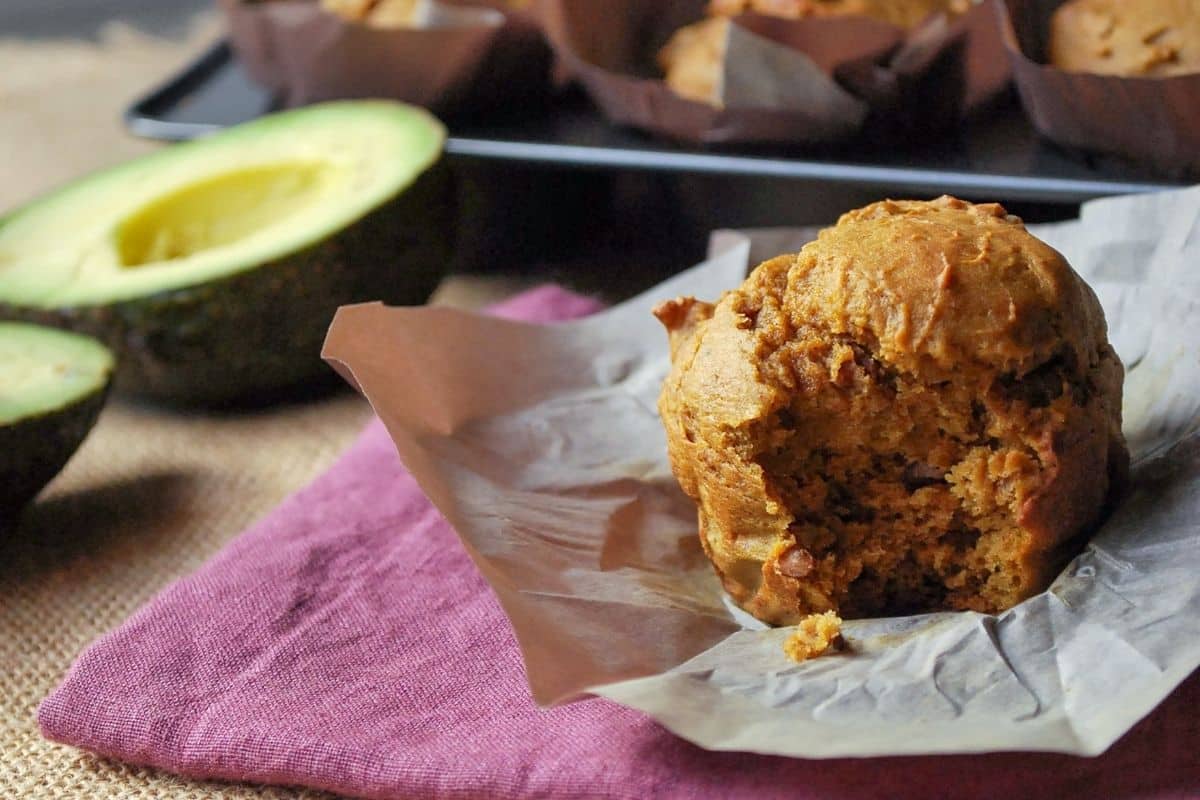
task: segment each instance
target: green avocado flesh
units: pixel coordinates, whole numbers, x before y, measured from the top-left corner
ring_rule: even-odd
[[[422,303],[433,289],[449,257],[454,195],[439,160],[445,135],[443,125],[421,109],[384,101],[343,101],[279,113],[83,178],[0,219],[0,317],[56,324],[96,335],[119,352],[118,386],[133,392],[186,402],[212,404],[280,389],[328,373],[318,356],[324,333],[337,305],[370,300],[398,303]]]
[[[62,468],[90,430],[104,402],[114,365],[113,355],[94,339],[59,330],[20,323],[0,323],[0,521],[11,519]]]

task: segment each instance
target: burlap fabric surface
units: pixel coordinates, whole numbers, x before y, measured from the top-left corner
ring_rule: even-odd
[[[106,761],[43,740],[35,726],[35,709],[84,646],[122,621],[170,581],[197,568],[240,531],[324,470],[358,433],[371,415],[366,403],[347,392],[321,400],[288,407],[225,416],[182,414],[118,402],[110,405],[78,454],[38,501],[16,535],[0,541],[0,798],[324,798],[330,795],[305,790],[191,782],[151,770]],[[5,159],[0,191],[0,213],[66,179],[151,149],[154,145],[125,136],[118,115],[129,99],[175,68],[218,35],[215,19],[197,20],[183,42],[159,40],[122,27],[108,28],[92,41],[25,41],[0,38],[0,153],[21,157]],[[441,287],[439,301],[462,306],[478,306],[518,287],[518,281],[457,279]]]

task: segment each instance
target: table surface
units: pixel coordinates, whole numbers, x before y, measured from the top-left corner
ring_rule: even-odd
[[[194,570],[244,528],[327,468],[370,418],[369,406],[348,391],[318,401],[238,415],[181,414],[117,401],[110,404],[80,451],[33,508],[17,533],[0,541],[0,798],[325,798],[327,794],[305,790],[193,782],[153,770],[101,759],[43,740],[33,718],[39,702],[58,682],[81,649],[125,619],[171,581]],[[154,144],[130,138],[121,127],[120,111],[133,98],[219,36],[219,25],[210,15],[192,19],[183,12],[208,5],[208,0],[51,0],[4,0],[0,9],[0,154],[21,153],[19,159],[4,159],[4,181],[0,181],[0,213],[54,185],[88,171],[154,149]],[[493,276],[452,278],[439,291],[436,301],[473,308],[524,286],[531,278]],[[141,20],[152,33],[103,22],[114,18]]]

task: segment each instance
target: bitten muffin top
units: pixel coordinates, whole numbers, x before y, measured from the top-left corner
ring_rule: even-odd
[[[766,268],[766,272],[788,282],[782,293],[771,300],[786,305],[789,317],[807,320],[834,333],[875,340],[879,358],[915,374],[951,373],[958,378],[975,366],[1019,375],[1044,362],[1067,345],[1082,366],[1088,364],[1107,331],[1098,300],[1057,251],[1027,232],[1021,220],[996,204],[973,205],[948,196],[932,201],[882,201],[848,213],[788,263]]]

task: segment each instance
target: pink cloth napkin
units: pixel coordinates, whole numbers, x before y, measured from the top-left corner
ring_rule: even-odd
[[[844,798],[966,796],[980,798],[1200,797],[1200,680],[1193,678],[1105,755],[1095,759],[1029,754],[808,762],[743,754],[711,753],[685,743],[639,713],[597,698],[550,710],[538,710],[528,695],[517,645],[498,604],[450,529],[402,467],[382,426],[376,421],[330,471],[247,531],[197,573],[173,584],[123,625],[88,647],[38,713],[45,736],[104,755],[195,777],[301,785],[372,798]],[[524,294],[497,310],[507,316],[542,321],[580,316],[597,308],[592,302],[552,287]]]

